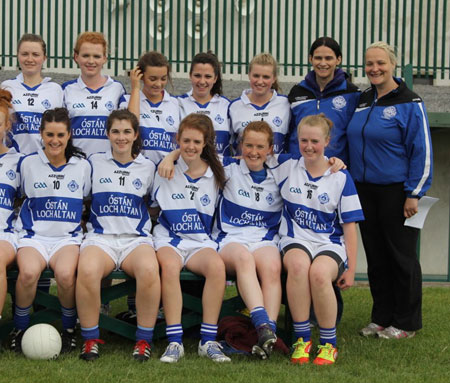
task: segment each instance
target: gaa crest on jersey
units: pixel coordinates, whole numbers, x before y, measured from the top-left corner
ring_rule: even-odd
[[[266,200],[269,205],[272,205],[273,204],[275,200],[272,194],[273,193],[269,193],[266,197]]]
[[[215,121],[220,124],[222,124],[224,121],[223,117],[219,114],[217,114],[215,118]]]
[[[329,202],[329,197],[327,193],[326,192],[321,194],[318,197],[319,201],[321,204],[325,204]]]
[[[75,180],[73,180],[69,182],[67,186],[69,190],[69,191],[74,192],[77,190],[78,190],[79,186]]]
[[[272,121],[274,125],[278,127],[281,126],[282,122],[282,119],[278,116],[276,116]]]
[[[396,116],[397,112],[395,106],[388,106],[390,107],[386,107],[383,111],[383,118],[388,120]]]
[[[136,179],[132,181],[132,184],[136,189],[137,190],[141,189],[143,184],[142,185],[142,181],[138,178],[136,178]]]
[[[112,101],[108,101],[105,105],[106,109],[109,111],[110,111],[114,110],[115,106],[113,102]]]
[[[171,126],[173,126],[175,122],[172,116],[169,115],[166,119],[166,122]]]
[[[208,195],[207,194],[203,195],[200,199],[201,205],[206,206],[210,204],[211,202],[211,201]]]
[[[342,96],[337,96],[332,99],[332,104],[334,109],[339,110],[343,109],[346,105],[347,104],[346,99]]]
[[[14,180],[16,177],[16,173],[12,170],[11,169],[6,172],[7,177],[11,180]]]
[[[46,99],[41,102],[42,106],[46,109],[50,109],[51,108],[51,104],[49,100],[47,99]]]

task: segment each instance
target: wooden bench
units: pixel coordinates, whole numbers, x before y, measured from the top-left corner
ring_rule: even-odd
[[[61,313],[60,304],[57,296],[38,290],[34,302],[44,308],[31,314],[31,324],[41,323],[43,322],[50,323],[61,318]],[[108,275],[107,279],[112,279],[120,281],[110,286],[102,289],[101,294],[101,300],[103,304],[129,295],[135,293],[136,287],[136,282],[123,271],[115,271]],[[202,320],[202,303],[200,298],[183,291],[183,305],[184,313],[182,319],[183,328],[187,329],[201,324]],[[135,339],[136,326],[107,315],[100,314],[99,323],[100,328],[133,340]],[[221,311],[221,317],[228,315],[236,315],[236,312],[245,307],[240,296],[235,296],[228,299],[224,300]],[[18,273],[18,269],[14,269],[7,272],[8,282],[8,291],[11,295],[15,295],[15,284]],[[180,281],[202,281],[205,279],[188,271],[182,271],[180,275]],[[0,339],[5,339],[13,328],[13,320],[1,324],[0,329]],[[154,339],[165,337],[165,322],[160,322],[155,326]],[[41,273],[41,279],[46,279],[54,277],[53,271],[47,269]]]

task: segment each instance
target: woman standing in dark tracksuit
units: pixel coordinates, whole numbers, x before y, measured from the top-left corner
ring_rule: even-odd
[[[355,181],[366,221],[359,223],[368,264],[368,274],[373,303],[371,322],[360,331],[363,336],[376,335],[381,338],[395,339],[412,337],[422,326],[421,308],[422,296],[422,284],[421,269],[416,252],[419,230],[404,225],[405,218],[413,216],[418,210],[418,201],[430,187],[432,176],[432,150],[430,132],[425,108],[422,99],[406,87],[403,80],[393,77],[396,64],[394,49],[382,41],[369,46],[365,54],[365,72],[372,86],[362,93],[358,105],[347,130],[350,160],[350,172]]]

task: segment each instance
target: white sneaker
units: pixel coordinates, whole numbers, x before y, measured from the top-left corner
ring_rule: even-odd
[[[414,336],[415,336],[415,331],[407,331],[396,328],[392,326],[390,326],[379,332],[378,331],[377,335],[379,338],[388,339],[395,339],[410,338]]]
[[[160,359],[161,362],[168,363],[175,363],[179,361],[184,355],[184,349],[183,344],[182,344],[175,342],[170,342]]]
[[[218,342],[214,341],[208,341],[203,345],[202,345],[200,340],[198,348],[198,352],[199,356],[203,356],[207,357],[212,360],[212,361],[221,363],[224,362],[231,362],[231,359],[225,355],[222,351],[222,347]]]
[[[375,323],[372,322],[367,325],[367,326],[360,330],[359,334],[365,337],[374,336],[376,335],[381,331],[385,328]]]

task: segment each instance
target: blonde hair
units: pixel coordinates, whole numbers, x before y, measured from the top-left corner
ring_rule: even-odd
[[[389,58],[389,60],[394,66],[394,68],[397,64],[397,58],[395,50],[395,48],[386,43],[382,41],[378,41],[373,43],[367,47],[366,52],[370,49],[372,49],[376,48],[381,49],[385,51]]]
[[[275,80],[271,88],[275,90],[276,92],[280,92],[281,88],[278,82],[278,64],[274,57],[269,53],[261,53],[253,57],[249,64],[249,74],[252,70],[252,65],[272,66],[273,70],[273,75]]]
[[[310,115],[303,117],[298,125],[297,134],[299,137],[301,128],[306,125],[311,126],[317,127],[321,127],[324,133],[326,139],[330,139],[331,135],[331,131],[333,126],[333,122],[328,118],[326,117],[324,113],[322,113],[315,115]]]

